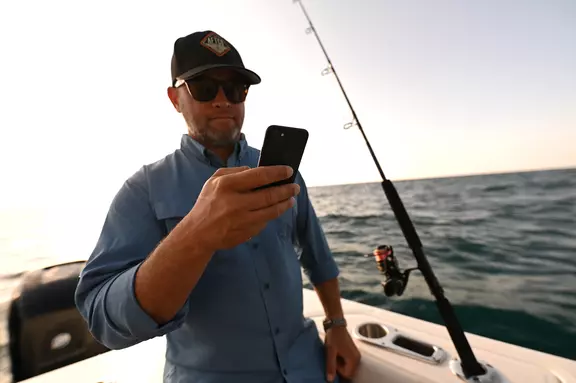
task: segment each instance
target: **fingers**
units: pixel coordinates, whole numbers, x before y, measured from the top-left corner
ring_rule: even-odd
[[[272,206],[280,202],[296,196],[300,193],[300,186],[297,184],[288,184],[260,190],[246,194],[242,197],[245,197],[247,206],[252,210],[256,210]]]
[[[333,346],[326,345],[325,349],[326,353],[326,376],[328,382],[333,382],[335,378],[336,374],[337,360],[337,354],[336,350]]]
[[[279,217],[285,212],[293,206],[295,202],[294,198],[289,197],[288,199],[278,202],[270,206],[260,209],[249,212],[244,223],[248,225],[261,222],[267,222],[271,220],[275,219]]]
[[[217,170],[212,177],[217,178],[215,177],[220,177],[226,175],[238,173],[251,169],[247,166],[242,166],[240,167],[224,167],[217,169]]]
[[[253,168],[245,171],[228,174],[225,181],[227,186],[239,192],[250,191],[258,187],[287,179],[293,174],[292,168],[288,166],[263,166],[261,167]]]
[[[346,356],[342,357],[343,356],[337,356],[337,372],[344,378],[349,379],[353,378],[359,365],[361,359],[361,355],[358,350],[355,348],[351,350],[349,349]]]
[[[342,363],[339,363],[337,369],[338,373],[343,377],[349,379],[351,379],[354,375],[357,365],[353,360],[343,360]]]

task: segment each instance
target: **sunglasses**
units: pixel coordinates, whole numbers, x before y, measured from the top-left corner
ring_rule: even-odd
[[[180,80],[175,84],[176,88],[184,83],[186,86],[191,96],[198,102],[208,102],[214,100],[220,88],[222,88],[225,95],[229,102],[236,104],[244,102],[248,92],[249,85],[239,81],[229,80],[218,80],[210,78],[202,77],[184,81]]]

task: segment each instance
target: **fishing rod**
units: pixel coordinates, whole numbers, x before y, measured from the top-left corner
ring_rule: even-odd
[[[310,26],[306,30],[307,34],[313,33],[324,54],[329,66],[322,71],[322,75],[333,73],[352,114],[352,121],[343,126],[346,130],[356,125],[361,133],[382,179],[382,187],[407,242],[417,261],[417,265],[436,301],[438,309],[460,359],[462,371],[467,379],[471,377],[485,375],[486,371],[476,358],[467,339],[463,329],[456,316],[452,306],[444,294],[443,289],[436,277],[424,253],[422,244],[413,224],[393,183],[387,179],[379,163],[348,96],[327,52],[301,0],[293,0],[294,3],[298,3]],[[407,280],[407,274],[405,274],[404,287]],[[395,280],[401,283],[403,280]]]

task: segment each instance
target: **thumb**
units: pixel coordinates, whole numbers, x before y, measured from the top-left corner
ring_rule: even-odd
[[[218,177],[231,174],[239,173],[250,169],[250,167],[246,166],[241,166],[239,167],[224,167],[220,168],[214,173],[213,177]]]
[[[337,361],[337,353],[335,348],[331,346],[328,345],[324,348],[326,348],[326,369],[327,381],[329,382],[333,382],[335,378],[336,373]]]

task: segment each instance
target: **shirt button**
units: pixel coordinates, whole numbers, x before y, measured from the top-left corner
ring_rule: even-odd
[[[258,243],[253,243],[252,246],[254,249],[258,249],[259,245]]]
[[[270,284],[269,283],[265,283],[263,287],[264,287],[265,290],[268,290],[270,288]]]
[[[283,374],[286,375],[288,374],[288,371],[285,369],[283,369]]]
[[[276,330],[274,331],[277,336],[280,332],[280,330],[278,327],[274,329]]]

